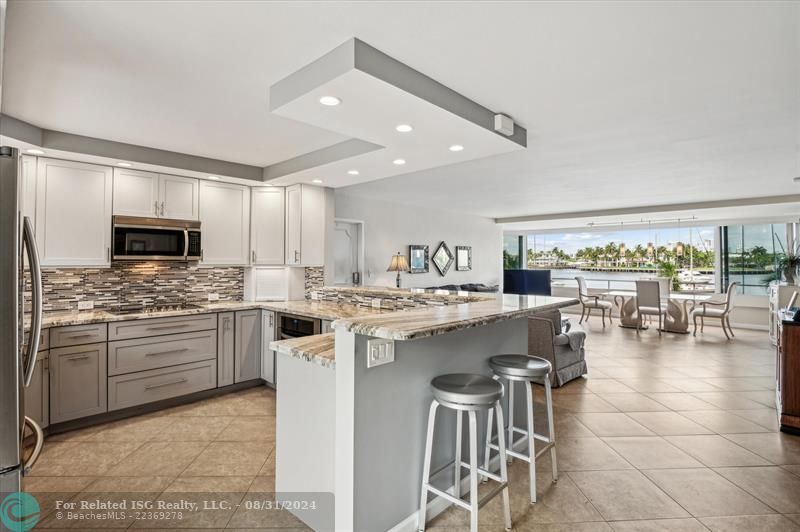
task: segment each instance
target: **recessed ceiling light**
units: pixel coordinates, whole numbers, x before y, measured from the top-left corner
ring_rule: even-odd
[[[340,104],[341,100],[338,98],[334,96],[322,96],[319,100],[319,101],[322,105],[329,106],[336,106]]]
[[[400,124],[395,127],[396,131],[400,132],[405,133],[413,131],[413,127],[409,124]]]
[[[209,179],[216,180],[220,180],[221,178],[219,176],[209,175]]]
[[[42,150],[38,149],[32,149],[34,148],[30,149],[27,149],[26,152],[33,155],[43,155],[46,153]]]
[[[393,164],[398,165],[403,165],[407,162],[404,159],[400,158],[393,160]]]
[[[313,178],[312,183],[319,184],[323,183],[324,182],[320,179],[314,179]]]
[[[346,172],[350,175],[359,175],[359,171],[355,169],[351,169],[353,170],[349,170]]]
[[[118,161],[117,166],[124,167],[132,167],[132,164],[127,162],[119,162]]]
[[[464,148],[463,146],[458,144],[454,144],[449,147],[449,150],[453,152],[459,152],[465,149]]]

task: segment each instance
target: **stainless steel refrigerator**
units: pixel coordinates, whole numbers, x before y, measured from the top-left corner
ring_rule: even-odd
[[[43,433],[37,423],[24,415],[24,388],[30,384],[34,369],[41,331],[42,305],[41,273],[32,222],[19,211],[19,199],[21,186],[20,157],[17,148],[0,147],[0,493],[20,491],[22,476],[29,472],[39,455],[43,441]],[[24,299],[26,280],[29,284],[31,296],[27,311]]]

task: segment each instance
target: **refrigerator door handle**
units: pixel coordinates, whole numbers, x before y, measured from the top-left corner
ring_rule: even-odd
[[[31,221],[29,217],[23,217],[23,241],[27,256],[31,274],[32,288],[32,310],[30,336],[27,345],[27,366],[24,371],[24,386],[28,387],[30,385],[35,367],[41,334],[42,314],[42,289],[41,268]]]
[[[44,440],[44,435],[40,426],[31,418],[25,415],[25,424],[32,429],[36,437],[36,441],[33,449],[31,453],[24,461],[22,465],[22,474],[27,475],[31,470],[37,461],[41,453]]]

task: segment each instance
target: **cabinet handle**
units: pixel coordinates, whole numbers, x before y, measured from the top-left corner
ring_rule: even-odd
[[[163,201],[161,201],[161,204],[160,215],[163,216],[165,211],[165,202]]]
[[[270,313],[269,316],[269,325],[270,327],[274,326],[274,314]]]
[[[295,263],[301,262],[300,261],[299,257],[300,253],[298,250],[295,250],[294,253],[294,259]]]
[[[107,259],[110,263],[111,258],[110,247],[107,247]]]
[[[230,330],[230,318],[226,317],[223,321],[223,329],[226,331]]]
[[[82,334],[74,334],[64,335],[69,339],[75,339],[89,337],[93,336],[93,333],[86,333]]]
[[[178,324],[169,325],[161,326],[151,326],[146,328],[146,330],[162,330],[187,327],[190,325],[186,323],[180,323]]]
[[[251,251],[252,263],[255,263],[256,261],[256,254],[255,250],[253,250]]]
[[[158,207],[159,203],[158,200],[155,200],[154,203],[154,215],[158,216]]]
[[[154,352],[146,353],[145,356],[156,356],[160,355],[173,354],[189,351],[189,348],[182,348],[180,349],[176,349],[157,352]]]
[[[179,379],[158,384],[149,385],[145,386],[145,390],[150,390],[176,384],[184,383],[188,381],[186,377]]]
[[[76,356],[67,358],[66,360],[70,361],[74,361],[88,359],[91,357],[88,355],[79,355],[81,356]]]

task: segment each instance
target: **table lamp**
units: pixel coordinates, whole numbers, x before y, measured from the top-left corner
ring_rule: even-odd
[[[401,287],[400,272],[409,272],[409,266],[405,256],[404,257],[399,251],[396,255],[392,256],[390,264],[387,271],[393,271],[397,272],[396,285],[397,289]]]

